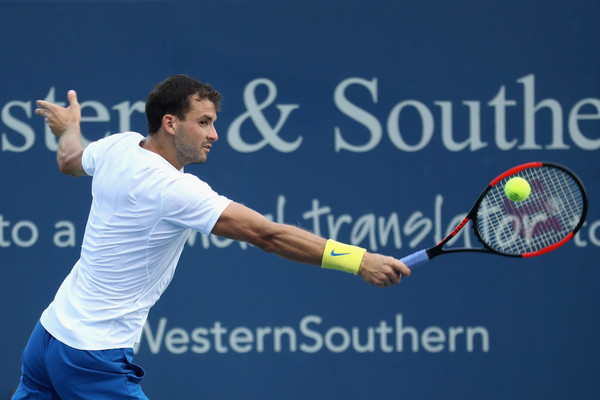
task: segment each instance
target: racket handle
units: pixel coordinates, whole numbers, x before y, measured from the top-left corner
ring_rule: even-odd
[[[421,265],[429,261],[429,257],[425,249],[423,249],[407,256],[399,260],[412,269]]]

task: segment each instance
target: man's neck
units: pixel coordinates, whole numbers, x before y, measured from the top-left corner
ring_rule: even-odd
[[[138,144],[144,149],[155,153],[162,157],[166,160],[178,170],[181,170],[182,166],[177,160],[175,153],[174,147],[169,143],[164,143],[164,138],[162,141],[158,133],[157,135],[149,135]]]

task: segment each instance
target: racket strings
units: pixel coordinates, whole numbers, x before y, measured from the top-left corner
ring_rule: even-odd
[[[559,181],[564,175],[558,175],[555,169],[550,170],[545,174],[539,169],[535,169],[525,170],[525,176],[531,176],[524,179],[530,179],[536,182],[541,182],[541,187],[538,188],[538,197],[542,198],[547,195],[550,197],[541,199],[541,201],[545,203],[548,213],[553,215],[544,220],[545,228],[535,236],[536,240],[531,242],[531,250],[537,251],[549,246],[560,241],[568,232],[561,234],[562,230],[560,219],[555,217],[556,213],[551,200],[557,196],[552,195],[558,193],[561,198],[566,198],[564,181]],[[530,203],[524,204],[530,215],[537,211],[530,206],[535,203]],[[533,230],[526,236],[531,239],[536,232]],[[553,177],[550,173],[554,173]]]
[[[505,254],[516,255],[539,251],[564,239],[572,230],[583,214],[583,193],[577,181],[566,172],[560,169],[548,166],[526,168],[513,175],[506,177],[491,188],[482,201],[478,211],[477,228],[482,239],[486,244],[495,250]],[[526,200],[519,202],[509,201],[504,192],[504,186],[508,180],[518,175],[527,180],[531,187],[531,193]]]

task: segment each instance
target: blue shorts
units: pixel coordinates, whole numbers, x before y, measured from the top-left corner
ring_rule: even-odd
[[[132,363],[133,349],[115,349],[96,351],[88,351],[75,349],[64,344],[50,335],[38,321],[23,353],[22,360],[22,376],[17,390],[12,399],[46,399],[67,400],[84,399],[88,400],[103,399],[107,400],[126,399],[147,399],[139,384],[145,373],[141,367]]]

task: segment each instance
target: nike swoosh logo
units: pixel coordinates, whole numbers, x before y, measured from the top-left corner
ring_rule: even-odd
[[[349,253],[335,253],[335,249],[333,249],[330,254],[330,255],[335,257],[336,256],[341,256],[351,254]]]

